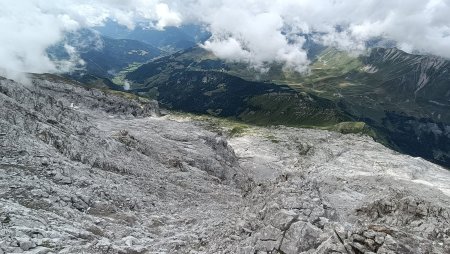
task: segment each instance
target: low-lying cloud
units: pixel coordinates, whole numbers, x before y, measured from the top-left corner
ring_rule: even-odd
[[[267,62],[282,62],[289,66],[293,66],[298,70],[304,70],[308,62],[302,49],[304,41],[301,34],[312,34],[316,41],[326,45],[353,52],[360,52],[364,50],[367,41],[373,38],[383,38],[397,42],[397,47],[408,52],[414,51],[432,54],[450,58],[450,0],[302,0],[268,0],[248,1],[221,0],[213,1],[200,0],[196,1],[197,9],[204,10],[202,15],[197,18],[202,22],[208,24],[213,36],[204,46],[218,55],[230,60],[243,60],[255,64],[263,64]]]
[[[51,59],[46,52],[48,48],[62,41],[66,32],[73,32],[79,29],[101,25],[108,19],[112,19],[133,30],[136,20],[149,20],[155,28],[162,29],[166,26],[175,26],[181,24],[181,17],[176,13],[171,11],[167,5],[158,1],[138,0],[112,0],[108,1],[92,0],[60,0],[56,1],[40,0],[25,0],[21,1],[11,0],[1,0],[0,5],[0,60],[0,75],[15,79],[23,77],[22,73],[43,73],[47,72],[58,73],[69,71],[82,63],[71,45],[66,45],[66,50],[70,57],[67,61],[56,61]]]
[[[367,41],[373,38],[383,38],[396,42],[398,47],[406,51],[428,53],[450,58],[450,0],[252,0],[111,0],[107,1],[95,0],[60,0],[56,1],[40,0],[2,0],[0,4],[0,74],[13,77],[13,73],[28,72],[62,72],[70,69],[70,65],[52,61],[46,54],[46,49],[63,39],[63,33],[100,25],[110,18],[132,30],[137,22],[148,22],[149,27],[161,30],[168,26],[178,26],[188,23],[203,24],[213,36],[201,46],[213,52],[219,57],[231,61],[245,62],[258,69],[265,70],[272,62],[282,64],[286,67],[301,72],[307,69],[308,61],[305,50],[301,49],[306,39],[301,35],[312,34],[314,39],[324,44],[349,51],[359,52],[364,50]]]

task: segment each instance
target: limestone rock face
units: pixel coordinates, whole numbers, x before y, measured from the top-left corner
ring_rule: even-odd
[[[0,253],[296,253],[450,253],[450,172],[429,162],[396,153],[364,136],[340,134],[326,131],[280,127],[268,128],[252,127],[242,135],[229,137],[209,128],[207,124],[174,115],[160,117],[158,103],[124,94],[88,89],[55,76],[35,76],[30,86],[3,79],[0,85]]]

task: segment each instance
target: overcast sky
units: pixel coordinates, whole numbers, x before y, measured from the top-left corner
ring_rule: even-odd
[[[45,49],[61,40],[64,32],[100,25],[108,19],[113,19],[133,30],[136,21],[146,21],[155,29],[163,29],[168,26],[179,26],[185,23],[193,23],[204,24],[214,36],[202,46],[212,51],[218,56],[228,60],[248,62],[257,67],[264,68],[266,63],[279,62],[290,68],[302,71],[308,63],[305,52],[301,48],[305,39],[298,34],[317,32],[321,34],[317,39],[326,44],[350,51],[364,51],[364,42],[373,37],[381,36],[397,42],[399,47],[407,52],[418,51],[450,58],[450,0],[171,0],[0,0],[0,75],[13,77],[15,72],[56,72],[70,70],[71,62],[53,63],[45,54]]]

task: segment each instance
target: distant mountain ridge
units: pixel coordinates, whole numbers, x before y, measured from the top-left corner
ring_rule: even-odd
[[[193,47],[209,38],[210,34],[200,26],[196,25],[185,25],[178,27],[167,27],[163,30],[159,30],[151,27],[147,24],[138,23],[134,29],[130,31],[127,27],[119,25],[119,24],[113,21],[109,20],[102,26],[93,28],[105,36],[116,39],[129,39],[139,41],[153,46],[165,51],[173,53],[177,51]]]
[[[370,56],[365,59],[365,62],[373,66],[377,69],[385,72],[390,76],[383,81],[382,85],[392,92],[402,97],[409,98],[413,98],[417,100],[427,100],[436,104],[441,104],[450,106],[450,61],[440,57],[417,55],[411,55],[396,49],[390,49],[378,48],[371,51]]]
[[[112,78],[118,72],[129,65],[135,63],[144,63],[149,61],[153,58],[159,56],[162,52],[157,48],[152,46],[138,41],[126,39],[113,39],[99,34],[94,31],[88,29],[84,29],[76,32],[67,34],[63,42],[50,48],[48,51],[51,57],[57,60],[71,58],[64,47],[65,44],[75,48],[76,54],[86,63],[82,67],[87,74],[94,75],[101,77],[108,77]]]

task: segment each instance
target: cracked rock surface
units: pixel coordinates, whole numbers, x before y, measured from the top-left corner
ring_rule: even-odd
[[[228,137],[208,129],[207,124],[176,116],[159,117],[158,103],[127,95],[83,88],[77,84],[55,76],[34,76],[32,84],[24,85],[3,78],[0,83],[0,253],[342,253],[450,253],[450,172],[429,162],[394,152],[364,136],[340,134],[326,131],[280,127],[268,128],[253,127],[240,136]]]

